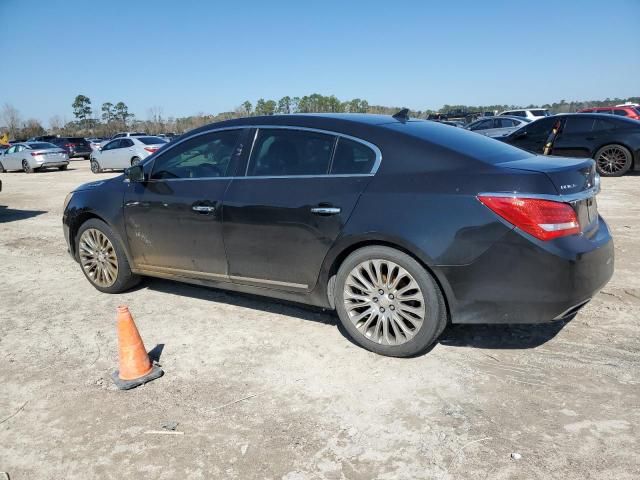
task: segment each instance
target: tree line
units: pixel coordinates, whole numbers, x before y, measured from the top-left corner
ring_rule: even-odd
[[[315,93],[299,97],[284,96],[278,100],[261,98],[253,103],[249,100],[242,102],[235,110],[216,114],[207,114],[202,112],[192,116],[180,117],[165,116],[162,107],[156,106],[148,108],[146,120],[138,120],[123,101],[103,103],[96,109],[88,96],[81,94],[77,95],[71,104],[74,120],[55,115],[49,119],[49,128],[45,129],[38,119],[31,118],[23,120],[18,110],[6,102],[0,111],[0,132],[8,132],[11,139],[23,139],[47,133],[62,135],[108,137],[119,131],[134,130],[155,134],[172,132],[181,133],[209,123],[249,116],[301,113],[362,113],[393,114],[400,110],[401,106],[372,105],[366,100],[358,98],[342,101],[334,95],[327,96]],[[571,101],[562,100],[557,102],[540,105],[485,105],[477,106],[444,104],[439,110],[410,110],[410,116],[416,118],[426,118],[435,113],[464,115],[482,112],[491,112],[523,108],[545,108],[554,113],[569,113],[585,108],[614,105],[627,102],[640,103],[640,97],[608,98],[603,100]]]

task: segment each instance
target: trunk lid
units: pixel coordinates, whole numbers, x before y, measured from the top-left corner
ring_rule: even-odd
[[[501,163],[501,167],[544,173],[551,181],[554,185],[559,195],[570,195],[592,189],[597,185],[595,163],[592,159],[586,158],[574,158],[547,156],[532,156],[525,159]]]
[[[550,179],[556,189],[559,196],[558,201],[563,201],[571,204],[577,215],[582,231],[588,235],[597,225],[598,216],[597,205],[595,197],[599,190],[599,177],[596,172],[595,163],[591,158],[574,158],[547,156],[533,156],[523,159],[499,164],[508,168],[543,173]]]

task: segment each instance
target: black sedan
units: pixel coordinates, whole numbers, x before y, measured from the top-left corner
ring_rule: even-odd
[[[571,317],[607,283],[613,272],[613,244],[608,227],[597,212],[596,199],[600,183],[592,160],[538,156],[468,131],[428,121],[411,120],[404,116],[330,114],[256,117],[213,124],[191,131],[116,178],[84,184],[67,196],[62,224],[70,253],[94,287],[107,294],[125,291],[147,275],[289,300],[337,310],[340,321],[354,341],[372,351],[391,356],[411,356],[423,351],[436,340],[448,323],[535,323]]]
[[[603,176],[621,176],[630,170],[640,171],[640,121],[606,114],[597,114],[582,113],[557,115],[541,119],[519,129],[507,136],[498,139],[515,146],[536,153],[572,157],[583,157],[595,159],[598,172]]]

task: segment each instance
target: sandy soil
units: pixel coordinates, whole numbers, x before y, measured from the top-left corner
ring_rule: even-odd
[[[132,473],[155,479],[466,479],[640,479],[640,327],[640,227],[639,176],[604,180],[598,206],[614,232],[616,244],[616,274],[608,286],[570,323],[532,326],[455,326],[446,330],[439,344],[428,354],[414,359],[387,359],[354,346],[342,336],[333,314],[254,297],[151,279],[134,291],[112,297],[94,290],[67,254],[61,227],[62,199],[75,185],[99,178],[81,160],[64,172],[1,174],[0,219],[0,471],[8,471],[12,479],[91,478],[128,478]],[[165,377],[127,393],[116,389],[109,378],[116,365],[115,306],[128,303],[149,350],[159,351]],[[182,435],[150,434],[173,421]]]

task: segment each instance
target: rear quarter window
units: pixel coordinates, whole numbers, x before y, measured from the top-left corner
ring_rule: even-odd
[[[367,174],[372,172],[376,159],[376,153],[370,148],[364,144],[341,137],[339,137],[330,172],[332,174]]]

